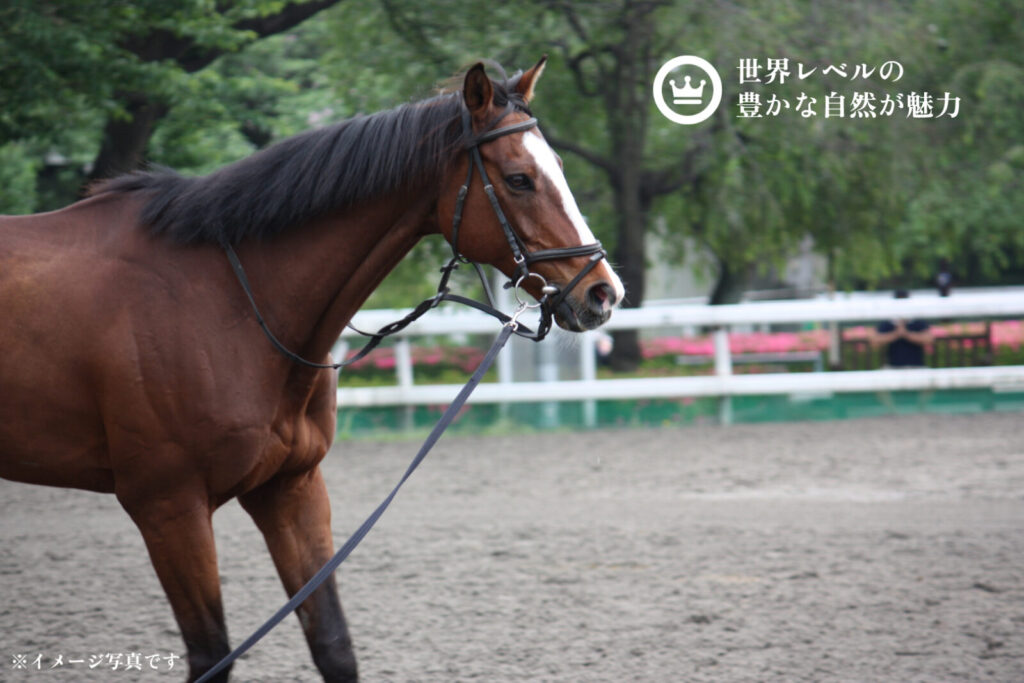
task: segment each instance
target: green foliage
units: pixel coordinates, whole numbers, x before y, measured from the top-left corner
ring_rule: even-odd
[[[901,256],[907,260],[916,252],[950,259],[961,278],[981,282],[1002,282],[1008,272],[1020,275],[1024,252],[1024,235],[1020,221],[1024,206],[1024,61],[1018,47],[1024,43],[1024,18],[1015,3],[997,0],[983,3],[956,2],[922,6],[919,21],[925,22],[932,49],[929,55],[934,70],[937,90],[953,92],[961,97],[960,117],[928,130],[927,137],[919,133],[910,137],[917,183],[899,229]],[[915,262],[919,274],[924,270]]]
[[[939,258],[950,258],[961,282],[998,280],[1021,265],[1022,156],[1024,146],[1024,73],[1019,48],[1024,42],[1024,16],[1009,0],[987,2],[849,3],[837,1],[810,4],[777,0],[743,8],[724,5],[696,12],[686,49],[694,54],[712,54],[719,68],[736,65],[741,57],[787,57],[814,66],[843,62],[877,64],[894,58],[906,71],[899,84],[858,82],[855,89],[873,91],[879,100],[887,94],[923,92],[961,97],[957,119],[909,119],[904,115],[866,120],[781,117],[742,120],[724,103],[711,130],[694,131],[679,157],[701,144],[708,146],[701,181],[664,200],[657,207],[679,236],[695,236],[720,259],[735,265],[779,261],[803,235],[812,235],[817,249],[828,258],[832,281],[839,287],[928,283]],[[850,82],[809,79],[771,88],[743,87],[763,94],[776,93],[791,100],[801,91],[822,101],[830,90],[852,91]],[[679,130],[655,116],[650,135],[660,149],[679,149]],[[735,74],[723,74],[726,103],[737,103]]]
[[[151,93],[173,102],[190,99],[190,82],[180,67],[171,62],[148,62],[129,48],[135,43],[143,43],[157,32],[163,30],[176,37],[193,39],[197,47],[237,50],[252,38],[251,34],[231,27],[238,19],[267,12],[282,3],[250,0],[232,3],[226,12],[215,11],[215,4],[207,0],[149,0],[127,3],[116,0],[55,0],[43,3],[32,0],[10,0],[0,7],[0,71],[3,75],[3,86],[0,90],[0,141],[47,133],[56,125],[85,125],[95,109],[108,114],[126,115],[115,92],[135,91]]]
[[[17,143],[9,143],[0,147],[0,209],[13,214],[28,213],[34,208],[36,197],[36,164],[26,153],[25,146]]]
[[[308,112],[323,106],[329,94],[323,83],[311,84],[302,74],[317,72],[318,45],[329,39],[315,21],[303,29],[322,41],[295,41],[295,35],[253,43],[254,33],[234,27],[237,21],[272,14],[289,3],[279,0],[238,0],[214,3],[210,0],[145,0],[140,2],[59,0],[44,3],[33,0],[11,0],[0,7],[0,144],[14,140],[27,147],[23,162],[46,176],[61,176],[59,183],[42,177],[35,203],[1,201],[0,213],[55,208],[76,199],[85,176],[81,168],[96,157],[105,120],[128,117],[124,93],[141,93],[169,109],[150,146],[147,161],[201,174],[246,155],[270,140],[308,128]],[[214,66],[191,73],[175,59],[156,59],[150,45],[178,44],[181,59],[198,58],[205,49],[229,54]],[[53,153],[68,161],[53,169],[42,158]]]
[[[1016,0],[913,1],[772,0],[756,3],[714,3],[535,0],[523,3],[347,1],[284,33],[260,40],[235,26],[239,20],[273,14],[288,4],[283,0],[142,0],[128,4],[117,0],[6,0],[0,7],[0,212],[18,213],[54,207],[75,198],[84,167],[95,157],[107,118],[127,115],[120,93],[140,90],[169,107],[148,148],[148,161],[202,174],[300,130],[431,95],[439,81],[481,58],[493,58],[511,69],[529,67],[543,52],[551,56],[534,105],[546,133],[602,156],[611,154],[617,136],[638,135],[644,168],[650,173],[686,170],[687,182],[654,198],[647,215],[671,246],[660,258],[684,258],[688,245],[697,244],[712,277],[726,263],[735,273],[779,266],[808,234],[829,263],[830,277],[838,288],[923,282],[942,256],[951,260],[960,282],[1003,282],[1023,274],[1024,150],[1024,17]],[[961,98],[957,119],[809,120],[796,116],[746,120],[735,116],[739,87],[734,69],[741,57],[783,57],[810,65],[898,60],[907,71],[899,84],[864,83],[880,97],[888,92],[948,92]],[[721,69],[725,86],[722,108],[712,120],[694,128],[671,124],[656,112],[643,73],[682,53],[704,55]],[[607,171],[574,153],[563,152],[567,177],[598,238],[613,249],[621,215]],[[371,303],[381,306],[404,305],[430,294],[446,246],[429,240],[389,280]],[[192,52],[208,49],[226,53],[209,67],[190,74],[173,60],[146,61],[144,46],[155,36],[192,42]],[[821,100],[831,89],[851,91],[849,82],[810,79],[768,91],[793,99],[800,90]],[[651,11],[651,33],[633,41],[639,13]]]
[[[113,80],[109,76],[123,77],[121,61],[115,58],[117,51],[112,45],[117,36],[109,21],[94,20],[93,16],[113,18],[118,13],[97,3],[95,16],[90,12],[87,3],[64,3],[64,7],[30,0],[13,0],[0,7],[0,26],[4,27],[0,39],[0,142],[46,133],[60,120],[76,126],[79,113],[110,106],[109,98]],[[116,74],[107,73],[107,65]]]

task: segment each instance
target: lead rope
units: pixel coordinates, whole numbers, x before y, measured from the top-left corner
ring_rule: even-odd
[[[247,651],[312,594],[345,560],[364,538],[389,506],[402,486],[420,464],[453,420],[492,365],[499,352],[519,326],[518,316],[532,306],[523,304],[503,326],[495,341],[469,380],[452,402],[438,421],[399,481],[392,490],[335,554],[292,598],[241,644],[198,679],[196,683],[204,683],[233,663],[239,657]]]
[[[465,304],[498,318],[504,324],[495,341],[471,377],[442,415],[395,487],[327,563],[283,606],[241,644],[198,679],[196,683],[205,683],[229,666],[254,645],[313,593],[349,556],[388,508],[402,486],[430,451],[453,420],[492,365],[498,354],[513,334],[541,341],[550,330],[555,309],[575,286],[605,255],[600,243],[528,253],[524,248],[501,209],[480,157],[479,144],[510,133],[523,131],[537,125],[536,118],[495,130],[496,125],[512,109],[509,108],[472,141],[467,179],[457,198],[452,235],[453,257],[442,269],[442,276],[435,296],[420,303],[407,316],[380,329],[355,356],[339,363],[323,364],[307,360],[285,347],[270,330],[259,310],[245,271],[231,244],[223,245],[233,270],[255,314],[258,324],[275,348],[292,361],[313,368],[338,369],[364,357],[387,336],[400,331],[444,300]],[[485,190],[512,250],[516,266],[512,286],[519,306],[510,317],[494,308],[489,289],[478,264],[473,263],[481,277],[489,303],[485,304],[451,293],[447,285],[451,274],[460,262],[467,262],[458,252],[458,231],[474,165],[477,165]],[[538,274],[529,271],[529,264],[535,261],[588,255],[588,263],[565,288],[559,291]],[[536,304],[529,304],[518,295],[521,285],[532,276],[541,280],[543,296]],[[517,321],[529,309],[540,309],[541,316],[537,331],[533,332]],[[552,306],[551,296],[556,297]]]

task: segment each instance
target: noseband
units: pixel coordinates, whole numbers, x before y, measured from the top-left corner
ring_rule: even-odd
[[[473,177],[474,166],[478,171],[483,187],[511,250],[515,267],[511,280],[506,286],[518,290],[528,278],[538,278],[542,284],[542,296],[537,305],[541,311],[541,321],[537,333],[524,335],[539,340],[549,332],[554,313],[579,282],[607,255],[600,242],[572,247],[565,247],[534,251],[530,252],[503,212],[494,188],[487,174],[480,151],[481,145],[507,135],[527,131],[539,125],[535,117],[500,128],[496,127],[515,107],[510,101],[503,113],[498,116],[479,134],[473,135],[470,113],[464,108],[462,115],[464,137],[469,140],[466,145],[469,161],[466,179],[458,192],[453,219],[451,242],[454,257],[447,267],[453,267],[459,262],[470,262],[458,252],[458,240],[464,205]],[[536,262],[590,256],[587,263],[563,289],[549,283],[543,277],[529,268]]]

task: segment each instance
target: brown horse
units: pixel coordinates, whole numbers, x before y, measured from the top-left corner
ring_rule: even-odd
[[[460,89],[423,101],[299,135],[205,177],[187,178],[168,173],[136,173],[100,185],[91,197],[54,213],[0,219],[0,476],[16,481],[113,493],[140,529],[187,646],[191,681],[229,653],[210,515],[235,496],[262,531],[287,593],[294,594],[333,554],[328,497],[319,467],[335,435],[337,374],[292,363],[262,336],[252,309],[224,254],[232,245],[245,265],[264,319],[282,343],[305,357],[325,362],[340,331],[383,278],[424,235],[441,233],[451,242],[458,190],[471,167],[466,147],[476,144],[502,210],[516,230],[510,240],[479,181],[470,185],[456,247],[468,259],[493,265],[510,276],[524,270],[511,245],[548,256],[532,261],[522,287],[539,299],[544,281],[561,288],[557,324],[579,332],[602,324],[625,292],[606,261],[592,265],[579,247],[594,241],[567,187],[557,156],[528,122],[508,134],[493,134],[530,120],[529,104],[543,61],[525,73],[500,82],[491,80],[479,64],[468,71]],[[332,578],[297,609],[315,663],[326,681],[348,681],[358,678],[350,638]]]

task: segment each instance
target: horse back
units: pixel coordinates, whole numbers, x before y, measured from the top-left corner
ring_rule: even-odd
[[[128,196],[101,195],[52,213],[0,218],[0,416],[0,477],[28,482],[109,491],[128,485],[146,491],[154,484],[196,486],[195,477],[207,477],[206,487],[233,493],[267,479],[289,459],[299,441],[314,455],[326,450],[319,425],[334,421],[320,405],[332,401],[333,390],[316,381],[307,404],[317,406],[315,423],[281,403],[287,367],[261,361],[251,335],[249,311],[234,291],[229,268],[219,249],[211,245],[191,246],[172,245],[137,224],[140,202]],[[280,379],[267,374],[272,365]]]

